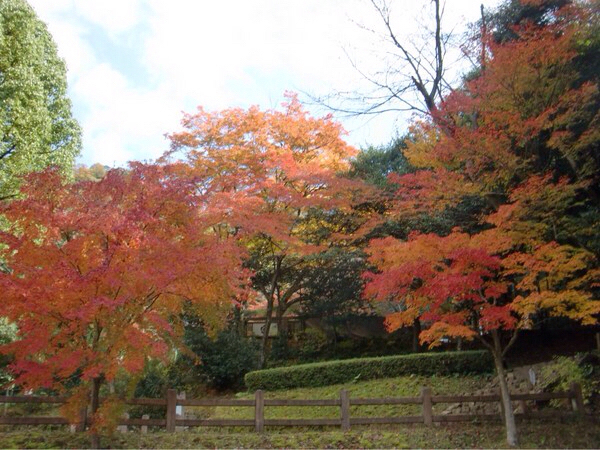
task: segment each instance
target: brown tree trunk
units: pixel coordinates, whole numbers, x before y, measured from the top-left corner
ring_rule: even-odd
[[[95,377],[92,381],[91,398],[91,415],[92,419],[95,419],[95,415],[99,407],[99,398],[100,388],[104,377]],[[91,448],[96,449],[100,448],[100,438],[97,431],[92,431],[91,438]]]
[[[267,303],[267,308],[265,316],[265,323],[263,335],[261,341],[261,346],[259,358],[259,368],[263,369],[266,366],[268,349],[269,335],[271,324],[276,290],[280,273],[283,256],[276,256],[274,259],[274,270],[268,294],[266,295]]]
[[[284,321],[284,315],[286,310],[285,305],[281,303],[281,301],[278,295],[278,301],[276,313],[276,319],[277,329],[279,336],[287,332]]]
[[[518,444],[518,438],[516,424],[510,398],[510,394],[506,379],[506,375],[503,364],[502,350],[499,335],[497,330],[493,330],[492,335],[494,347],[493,354],[494,361],[499,382],[506,434],[507,440],[507,444],[512,447],[516,447]]]
[[[456,352],[457,351],[462,351],[463,340],[460,336],[457,340]]]
[[[412,351],[413,353],[417,353],[421,351],[421,348],[419,340],[419,336],[421,332],[421,327],[419,319],[418,318],[414,320],[412,327],[413,334],[412,339]]]
[[[273,305],[274,298],[273,300],[272,296],[270,299],[267,299],[267,307],[265,317],[265,323],[261,340],[261,344],[259,364],[259,369],[264,369],[266,365],[267,359],[268,346],[270,329],[272,321]]]

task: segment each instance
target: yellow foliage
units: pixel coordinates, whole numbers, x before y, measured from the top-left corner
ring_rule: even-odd
[[[430,348],[434,348],[442,344],[441,339],[445,337],[452,338],[462,338],[466,340],[471,340],[478,334],[467,325],[457,324],[450,324],[438,321],[432,324],[432,326],[421,332],[420,337],[421,343],[428,343]]]
[[[407,159],[413,167],[426,169],[431,168],[439,168],[444,166],[435,155],[434,151],[440,138],[439,132],[434,127],[429,124],[423,123],[417,123],[410,128],[410,132],[413,139],[407,142],[407,147],[404,154]]]

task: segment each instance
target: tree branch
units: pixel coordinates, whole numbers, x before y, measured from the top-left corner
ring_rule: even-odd
[[[17,146],[13,145],[12,146],[0,154],[0,160],[1,160],[8,157],[9,156],[15,151],[16,147]]]

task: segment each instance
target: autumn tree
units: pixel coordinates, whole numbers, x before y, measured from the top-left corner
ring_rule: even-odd
[[[478,340],[492,353],[500,386],[508,444],[517,445],[516,426],[504,369],[504,357],[516,340],[520,329],[530,328],[542,311],[550,316],[565,317],[586,324],[597,324],[596,314],[600,313],[600,301],[594,300],[591,286],[600,275],[597,271],[579,275],[595,265],[594,256],[587,252],[565,245],[554,243],[540,244],[529,252],[512,251],[506,256],[498,246],[499,236],[494,233],[484,233],[472,236],[456,231],[447,236],[412,234],[406,242],[390,238],[373,241],[370,247],[371,261],[379,270],[368,275],[366,294],[379,300],[396,302],[396,311],[385,318],[388,330],[392,331],[404,326],[411,326],[417,318],[425,325],[419,339],[431,347],[439,346],[444,338]],[[511,247],[510,238],[503,239],[505,249]]]
[[[599,223],[598,206],[600,162],[597,158],[597,149],[600,138],[597,132],[598,108],[598,78],[588,70],[598,43],[593,9],[571,5],[556,12],[555,18],[549,25],[537,26],[526,22],[519,31],[519,38],[503,43],[489,42],[490,60],[482,73],[448,98],[440,112],[437,123],[418,122],[413,129],[414,140],[406,151],[407,159],[420,170],[395,180],[399,184],[398,199],[402,206],[414,210],[443,210],[470,197],[480,197],[493,209],[508,201],[510,192],[533,175],[567,179],[574,189],[558,203],[548,196],[545,209],[553,209],[553,239],[569,239],[573,245],[585,247],[598,255],[598,241],[589,230]]]
[[[66,68],[64,62],[58,57],[56,46],[48,30],[25,0],[3,0],[0,4],[0,193],[0,200],[13,197],[17,191],[20,175],[55,165],[60,166],[65,174],[69,174],[75,158],[79,154],[81,145],[81,131],[71,112],[71,103],[67,96]]]
[[[221,239],[209,228],[219,213],[214,213],[193,184],[175,175],[171,167],[134,164],[127,170],[121,169],[110,170],[102,180],[64,184],[57,170],[48,170],[28,177],[22,188],[22,198],[3,206],[1,212],[9,218],[12,227],[0,236],[6,247],[0,248],[0,257],[6,262],[7,270],[0,273],[0,287],[3,297],[0,314],[17,325],[17,340],[1,346],[2,353],[12,355],[13,361],[10,367],[17,384],[27,388],[49,387],[64,391],[66,379],[73,378],[80,380],[79,387],[70,391],[71,399],[66,412],[71,419],[78,420],[74,412],[90,398],[94,430],[116,417],[110,411],[115,402],[107,401],[99,405],[99,392],[102,382],[113,380],[119,371],[134,374],[140,372],[148,358],[164,358],[177,342],[181,326],[177,321],[184,301],[193,306],[206,322],[216,327],[244,282],[239,247]]]
[[[75,181],[96,181],[100,180],[105,176],[107,171],[109,168],[99,163],[95,163],[88,167],[84,164],[79,164],[74,167],[73,173],[73,177]]]
[[[295,95],[289,95],[282,111],[274,110],[262,111],[253,106],[247,110],[231,109],[216,113],[209,113],[200,108],[196,113],[185,115],[183,122],[184,131],[171,134],[172,154],[183,155],[187,165],[188,176],[195,180],[199,189],[211,198],[213,205],[226,212],[227,216],[216,231],[228,239],[237,239],[242,230],[249,236],[242,241],[251,255],[246,265],[254,271],[254,286],[266,302],[266,331],[263,337],[261,366],[265,364],[269,330],[274,311],[279,322],[287,310],[299,301],[298,293],[305,282],[306,275],[312,263],[310,256],[322,252],[342,229],[319,212],[349,209],[359,183],[335,175],[348,168],[348,158],[357,152],[342,140],[343,130],[331,117],[313,118],[302,108]]]
[[[397,186],[392,211],[399,216],[413,218],[425,212],[448,212],[467,199],[485,202],[478,215],[471,215],[472,226],[462,225],[448,234],[410,234],[406,240],[385,239],[371,242],[372,263],[380,269],[370,276],[368,294],[379,299],[394,299],[398,311],[387,319],[391,329],[421,320],[425,326],[420,339],[434,347],[442,336],[480,340],[493,354],[501,384],[508,444],[517,445],[517,433],[501,360],[516,339],[519,329],[531,328],[544,315],[564,317],[583,324],[596,323],[599,311],[597,290],[599,273],[597,237],[591,230],[598,227],[598,143],[598,77],[591,69],[598,46],[598,12],[593,3],[568,4],[561,8],[550,8],[543,21],[524,21],[511,29],[511,39],[486,41],[486,65],[441,103],[432,120],[414,123],[405,155],[416,171],[390,177]]]

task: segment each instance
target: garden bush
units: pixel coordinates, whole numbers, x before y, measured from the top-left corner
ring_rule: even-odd
[[[393,377],[412,374],[429,376],[438,375],[488,373],[493,371],[493,363],[489,354],[485,351],[466,351],[458,352],[425,353],[331,361],[254,371],[246,374],[245,379],[246,387],[251,391],[259,389],[266,390],[274,390],[304,387],[317,387],[343,383],[355,380],[362,380]]]
[[[572,382],[578,383],[581,387],[584,400],[588,404],[594,392],[598,392],[600,386],[598,382],[598,368],[600,365],[600,352],[579,353],[573,357],[561,356],[555,356],[551,363],[542,368],[540,385],[547,391],[556,392],[562,392],[570,390]],[[561,402],[555,400],[550,403],[559,406]]]

